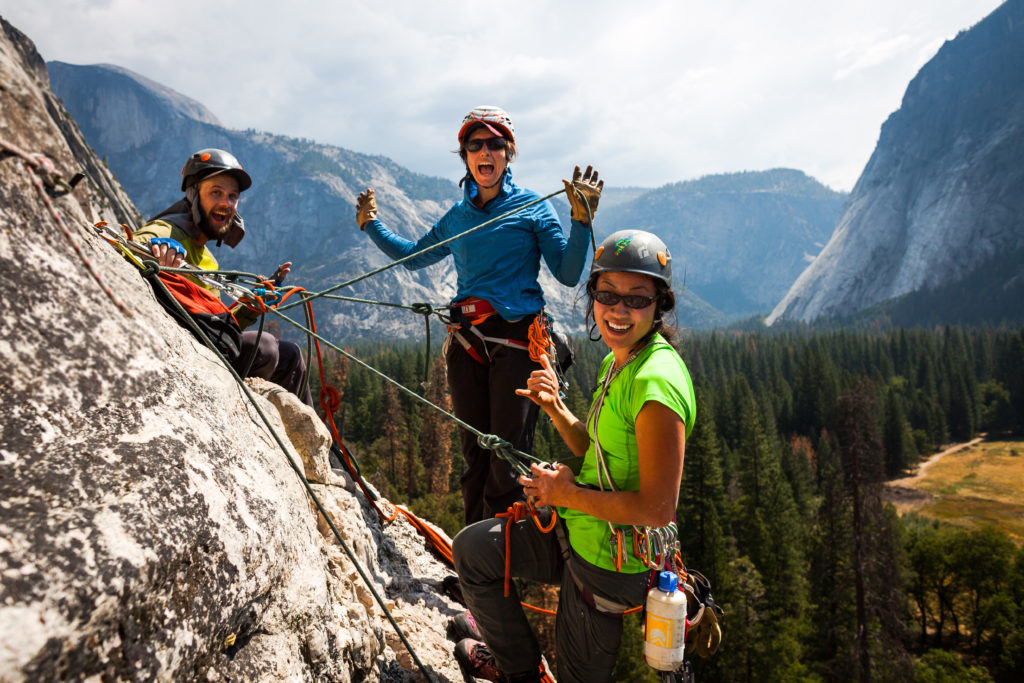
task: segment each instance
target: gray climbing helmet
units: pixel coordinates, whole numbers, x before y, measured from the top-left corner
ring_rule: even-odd
[[[591,276],[607,271],[640,273],[656,278],[671,287],[671,254],[663,241],[652,233],[640,230],[627,229],[618,231],[607,237],[596,250],[591,270]]]
[[[240,192],[248,189],[252,183],[251,178],[234,156],[228,152],[213,147],[196,151],[186,162],[181,170],[182,180],[181,188],[183,192],[189,187],[208,177],[225,173],[233,175],[238,183]]]

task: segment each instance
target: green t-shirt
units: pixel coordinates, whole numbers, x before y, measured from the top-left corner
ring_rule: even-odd
[[[693,427],[696,411],[693,386],[687,369],[679,355],[659,334],[653,341],[619,372],[609,386],[600,410],[597,435],[608,468],[617,490],[639,490],[638,458],[635,425],[637,415],[649,400],[661,403],[676,413],[684,423],[687,439]],[[585,560],[606,569],[615,570],[611,547],[611,532],[606,521],[573,509],[559,507],[559,513],[565,520],[572,548]],[[594,444],[592,437],[577,482],[598,487],[598,475]],[[627,573],[646,571],[647,567],[633,554],[630,535],[627,542],[626,557],[620,571]],[[599,378],[600,382],[593,396],[594,403],[599,399],[613,356],[610,352],[602,363]],[[593,434],[593,404],[587,419],[588,433]]]

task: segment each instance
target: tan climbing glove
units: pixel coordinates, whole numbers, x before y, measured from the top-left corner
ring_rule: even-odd
[[[722,633],[718,618],[716,611],[713,607],[707,606],[704,611],[704,615],[697,629],[697,651],[700,656],[705,658],[715,653],[721,643]]]
[[[708,603],[702,603],[689,583],[681,584],[687,595],[688,621],[685,638],[685,648],[691,652],[695,650],[703,659],[716,652],[721,642],[722,634],[719,618],[723,613],[708,594]],[[699,606],[694,613],[695,605]]]
[[[365,224],[377,218],[377,207],[373,189],[368,189],[364,192],[359,194],[357,199],[356,208],[356,220],[361,230],[365,230]]]
[[[596,213],[604,181],[598,179],[598,172],[588,165],[585,172],[581,173],[579,165],[575,167],[572,182],[562,179],[571,208],[571,219],[589,225],[592,218]]]

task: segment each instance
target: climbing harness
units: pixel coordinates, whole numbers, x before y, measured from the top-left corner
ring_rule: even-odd
[[[472,358],[481,365],[489,365],[492,361],[488,344],[503,346],[530,353],[531,360],[538,363],[541,355],[549,355],[551,342],[548,330],[552,324],[552,317],[543,311],[537,314],[528,329],[528,341],[486,335],[479,330],[478,325],[498,314],[488,301],[475,297],[451,304],[451,313],[447,327],[450,337],[455,339]],[[460,330],[467,330],[482,341],[486,360],[464,336]],[[515,323],[518,319],[507,322]]]

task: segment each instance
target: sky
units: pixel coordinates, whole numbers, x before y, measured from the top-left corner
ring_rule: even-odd
[[[909,81],[943,44],[987,16],[1000,0],[718,0],[647,2],[517,0],[513,2],[308,0],[288,2],[257,0],[2,0],[0,15],[33,40],[44,59],[79,64],[111,63],[127,68],[203,103],[227,127],[307,138],[360,152],[383,155],[416,172],[457,180],[463,174],[455,138],[463,117],[474,105],[493,104],[507,109],[516,128],[519,157],[512,166],[517,183],[541,193],[556,191],[575,165],[593,164],[609,185],[654,187],[711,174],[785,167],[799,169],[835,190],[850,191],[869,159],[885,119],[897,109]]]

